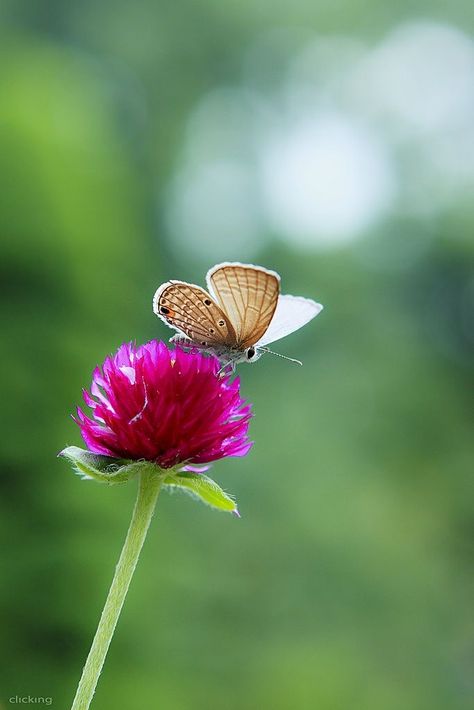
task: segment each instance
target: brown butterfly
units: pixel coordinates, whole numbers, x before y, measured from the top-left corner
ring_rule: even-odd
[[[155,293],[153,301],[153,310],[166,324],[179,332],[171,340],[185,347],[195,347],[215,355],[224,365],[255,361],[265,352],[272,352],[265,346],[302,327],[322,310],[322,306],[311,299],[280,294],[280,277],[276,272],[254,265],[224,262],[215,266],[206,275],[207,291],[196,285],[180,281],[169,281],[162,284]]]

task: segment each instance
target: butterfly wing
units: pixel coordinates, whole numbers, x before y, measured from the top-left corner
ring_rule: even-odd
[[[267,330],[256,344],[257,346],[264,346],[276,341],[286,336],[302,327],[321,312],[323,306],[310,299],[288,295],[280,295],[278,301],[275,313]]]
[[[262,337],[269,326],[275,312],[277,305],[280,288],[280,278],[277,273],[257,266],[237,263],[223,263],[212,268],[205,277],[210,293],[215,296],[216,301],[228,317],[235,331],[238,348],[243,350],[253,345]]]
[[[228,317],[210,295],[203,289],[195,285],[179,281],[169,281],[161,285],[156,292],[153,301],[153,310],[166,324],[201,345],[221,345],[236,346],[236,333]]]

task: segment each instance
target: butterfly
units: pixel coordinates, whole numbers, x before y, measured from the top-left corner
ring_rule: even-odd
[[[197,285],[175,280],[165,282],[156,291],[153,301],[153,310],[166,324],[179,332],[170,340],[186,348],[196,348],[216,356],[225,366],[230,365],[235,369],[235,365],[242,362],[256,362],[265,351],[274,354],[266,346],[299,329],[320,313],[323,306],[308,298],[280,294],[280,275],[259,265],[224,262],[211,268],[206,275],[207,291]],[[301,363],[282,355],[286,359]]]

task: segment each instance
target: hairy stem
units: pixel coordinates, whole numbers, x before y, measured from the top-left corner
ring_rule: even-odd
[[[137,497],[130,525],[109,592],[77,690],[71,710],[88,710],[94,694],[97,684],[132,577],[151,521],[162,482],[162,478],[157,475],[156,470],[143,470],[139,475],[139,484]]]

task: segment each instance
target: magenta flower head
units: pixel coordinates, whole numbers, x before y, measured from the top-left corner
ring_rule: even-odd
[[[69,447],[60,453],[72,461],[77,471],[87,477],[117,483],[127,480],[144,466],[155,468],[165,484],[184,488],[210,503],[221,508],[236,511],[235,503],[212,480],[201,474],[210,466],[204,466],[223,457],[246,455],[252,445],[247,436],[252,409],[241,397],[238,377],[232,381],[230,375],[219,374],[220,361],[196,352],[185,352],[178,348],[171,350],[162,342],[152,341],[143,345],[124,344],[94,372],[90,391],[84,391],[84,399],[91,411],[88,415],[79,407],[75,418],[88,450]]]

